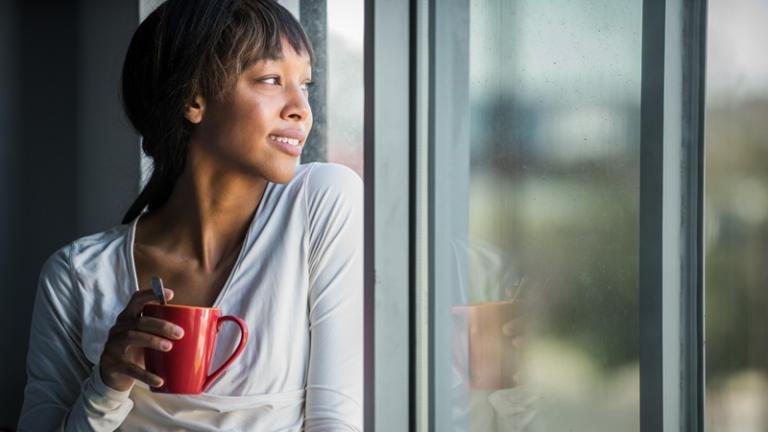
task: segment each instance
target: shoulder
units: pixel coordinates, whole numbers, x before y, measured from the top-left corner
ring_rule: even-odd
[[[115,255],[123,245],[124,237],[129,225],[119,225],[103,231],[81,237],[61,247],[48,257],[42,266],[41,277],[74,277],[76,272],[90,269],[97,263],[101,265],[115,265]]]
[[[50,283],[57,282],[60,284],[70,284],[72,271],[71,259],[72,243],[61,247],[48,257],[43,263],[39,278],[41,283],[47,282]]]
[[[363,183],[359,175],[349,167],[340,164],[332,163],[311,163],[304,166],[302,171],[303,177],[303,184],[309,198],[330,193],[343,195],[353,199],[357,199],[362,197]]]
[[[128,278],[124,247],[131,224],[120,225],[94,234],[81,237],[61,247],[49,257],[42,269],[37,290],[36,306],[37,314],[47,314],[57,320],[58,325],[67,326],[72,335],[76,335],[78,347],[92,364],[97,362],[110,328],[116,316],[127,302],[133,292],[132,286],[123,282]]]
[[[332,163],[312,163],[305,165],[301,173],[302,177],[302,186],[307,216],[311,225],[325,226],[329,221],[334,220],[340,221],[351,215],[355,217],[362,217],[363,199],[363,182],[357,173],[351,169],[343,165]]]

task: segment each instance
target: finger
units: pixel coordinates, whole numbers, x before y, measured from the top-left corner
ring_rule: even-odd
[[[137,324],[137,317],[129,318],[121,318],[119,317],[109,331],[109,337],[112,338],[117,335],[131,329],[135,328]]]
[[[150,289],[138,290],[134,295],[133,295],[121,314],[120,315],[119,319],[125,319],[129,320],[134,318],[140,314],[145,304],[152,303],[158,304],[159,303],[152,290]],[[173,291],[169,289],[165,289],[166,300],[173,297]]]
[[[136,329],[147,333],[151,333],[156,335],[170,339],[181,339],[184,334],[183,328],[168,321],[162,319],[144,316],[137,320],[136,325]]]
[[[522,325],[523,323],[521,319],[517,318],[506,322],[502,326],[502,335],[509,337],[514,337],[519,336],[522,332]]]
[[[148,303],[156,299],[152,290],[150,289],[143,289],[135,292],[118,317],[118,321],[130,321],[134,320],[141,310],[144,304]]]
[[[145,370],[142,368],[133,364],[125,362],[118,362],[113,364],[111,368],[114,372],[124,375],[137,380],[143,382],[152,387],[161,387],[165,381],[161,377]]]
[[[166,300],[166,301],[170,301],[173,297],[174,295],[174,291],[170,289],[166,288],[164,288],[164,293]]]
[[[515,337],[511,339],[511,341],[512,347],[517,348],[523,348],[525,341],[526,340],[522,337]]]
[[[110,346],[110,351],[113,356],[123,359],[128,349],[132,347],[141,348],[148,348],[160,351],[170,351],[174,344],[169,340],[162,337],[136,330],[127,330],[113,338],[113,342]]]

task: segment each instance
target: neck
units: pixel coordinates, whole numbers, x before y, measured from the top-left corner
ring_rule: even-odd
[[[167,203],[151,217],[156,221],[155,229],[149,229],[145,238],[149,239],[148,243],[166,250],[179,256],[183,259],[195,262],[200,269],[207,272],[212,272],[229,261],[240,249],[267,185],[266,179],[258,177],[235,174],[233,170],[221,170],[196,165],[194,161],[188,160],[187,167],[179,178]]]

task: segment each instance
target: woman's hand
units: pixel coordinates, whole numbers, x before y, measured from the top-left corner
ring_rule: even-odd
[[[144,347],[168,352],[172,347],[172,341],[180,339],[183,335],[183,329],[167,321],[150,317],[141,317],[141,311],[146,303],[158,303],[151,289],[137,291],[117,318],[114,325],[110,330],[100,361],[100,371],[102,379],[107,386],[119,391],[128,391],[136,379],[154,387],[160,387],[163,383],[162,378],[145,370],[144,355]],[[166,299],[170,300],[173,296],[173,290],[165,289]]]

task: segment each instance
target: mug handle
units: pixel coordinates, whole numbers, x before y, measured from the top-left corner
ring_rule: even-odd
[[[236,349],[230,357],[215,371],[211,374],[207,376],[203,386],[203,391],[205,391],[243,351],[249,335],[247,327],[243,320],[234,316],[228,315],[219,317],[217,323],[217,333],[221,328],[222,324],[226,321],[231,321],[238,325],[241,331],[241,335],[239,343]]]

